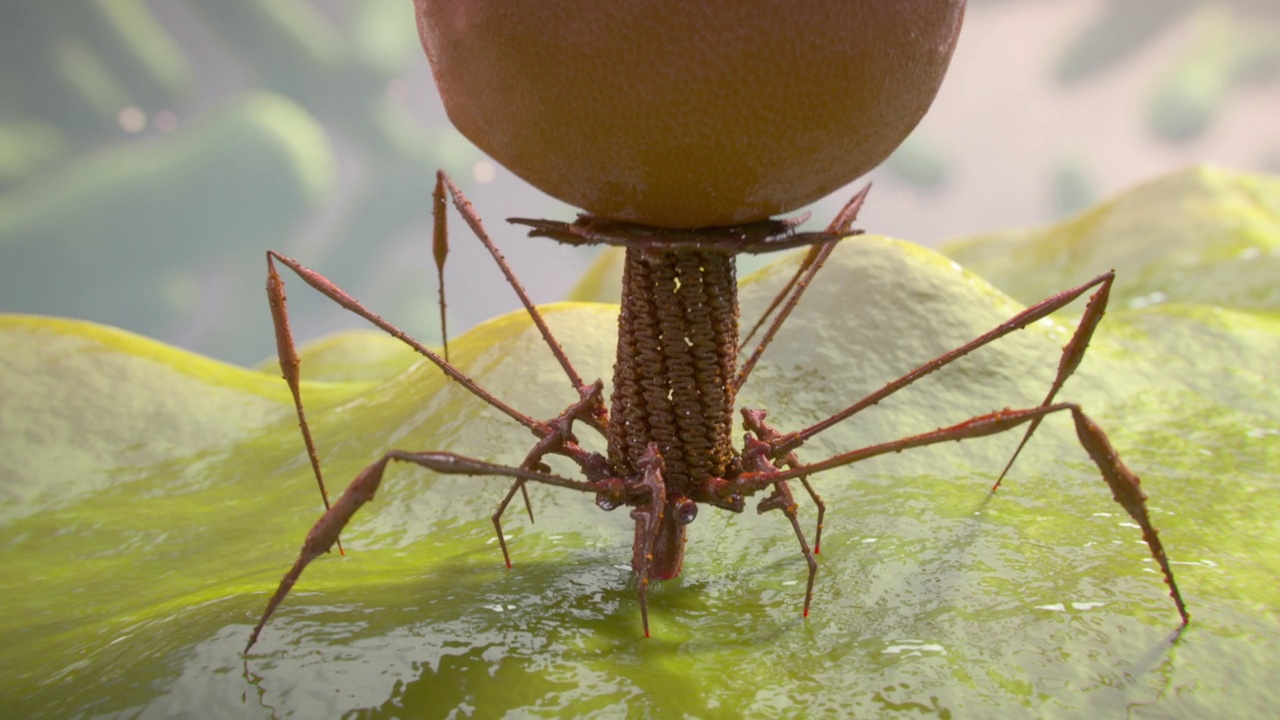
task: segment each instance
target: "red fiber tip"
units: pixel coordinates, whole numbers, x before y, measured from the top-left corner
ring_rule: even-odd
[[[505,563],[507,569],[511,569],[512,567],[512,563],[508,561],[508,562]]]
[[[815,544],[814,551],[814,555],[820,554],[820,547],[816,545]]]
[[[809,616],[809,610],[807,607],[803,612],[803,617],[806,618]]]
[[[645,638],[649,638],[650,636],[650,632],[646,629],[644,634]]]

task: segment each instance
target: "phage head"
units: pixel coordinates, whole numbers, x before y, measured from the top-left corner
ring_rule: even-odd
[[[848,184],[885,159],[920,121],[937,93],[955,46],[965,7],[962,0],[472,0],[415,0],[420,34],[448,114],[459,130],[498,162],[543,191],[598,216],[664,228],[694,228],[748,223],[798,208]]]

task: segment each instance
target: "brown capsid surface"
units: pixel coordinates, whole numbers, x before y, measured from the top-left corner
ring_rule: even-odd
[[[686,228],[745,223],[795,209],[852,182],[887,157],[919,122],[934,98],[950,61],[965,9],[961,0],[415,0],[420,33],[448,114],[458,129],[497,161],[543,191],[596,215],[661,227]]]

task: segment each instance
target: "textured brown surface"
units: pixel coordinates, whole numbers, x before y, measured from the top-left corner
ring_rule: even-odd
[[[545,192],[596,215],[664,227],[699,227],[747,222],[792,210],[845,186],[883,160],[917,124],[933,100],[948,66],[964,11],[964,0],[700,0],[627,0],[416,0],[419,30],[449,117],[460,131],[501,164]]]
[[[736,275],[732,256],[694,251],[657,252],[629,249],[626,257],[610,426],[610,463],[620,475],[633,475],[649,441],[657,442],[664,462],[666,483],[680,494],[692,493],[691,483],[724,474],[732,458],[731,434],[734,399],[730,384],[734,374],[737,333]]]

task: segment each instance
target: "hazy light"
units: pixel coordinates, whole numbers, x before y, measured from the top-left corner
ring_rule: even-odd
[[[472,175],[476,182],[483,184],[487,184],[491,182],[496,178],[497,168],[495,164],[490,160],[484,159],[476,162],[472,168]]]
[[[163,133],[167,133],[176,129],[178,122],[177,116],[172,112],[167,110],[163,110],[156,113],[153,120],[154,126],[157,130]]]
[[[117,117],[117,121],[121,129],[129,133],[138,133],[145,129],[147,122],[147,117],[143,110],[135,106],[127,106],[118,110]]]
[[[402,101],[407,98],[409,91],[409,87],[406,81],[398,77],[392,79],[388,82],[386,91],[389,97],[398,101]]]

